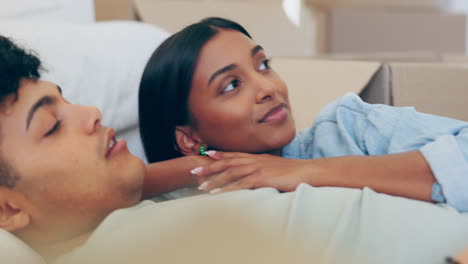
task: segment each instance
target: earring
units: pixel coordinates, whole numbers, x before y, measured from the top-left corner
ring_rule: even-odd
[[[202,144],[202,146],[200,146],[200,155],[207,156],[208,156],[208,155],[205,150],[205,148]]]

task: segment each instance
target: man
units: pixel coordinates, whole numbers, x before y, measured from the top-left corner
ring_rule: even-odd
[[[116,140],[112,129],[100,125],[101,114],[96,108],[70,104],[61,95],[61,88],[49,82],[40,80],[41,63],[37,57],[20,48],[8,39],[0,36],[0,227],[14,234],[48,259],[57,263],[220,263],[412,263],[439,263],[447,256],[455,254],[468,244],[468,215],[460,214],[451,208],[377,194],[369,189],[361,190],[330,188],[318,188],[302,185],[294,192],[282,194],[273,189],[246,190],[214,196],[202,196],[157,204],[147,201],[139,204],[146,169],[141,161],[129,153],[123,140]]]
[[[4,37],[0,37],[0,88],[1,110],[0,175],[1,227],[13,233],[36,249],[46,254],[56,245],[91,231],[111,212],[117,209],[133,205],[140,200],[144,173],[143,162],[129,153],[123,140],[116,141],[114,130],[100,125],[101,114],[97,108],[69,104],[61,95],[61,88],[51,83],[40,80],[41,63],[37,57],[26,52]]]

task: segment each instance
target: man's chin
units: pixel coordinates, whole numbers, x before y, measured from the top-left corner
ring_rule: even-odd
[[[127,207],[132,206],[138,203],[142,198],[144,180],[146,171],[144,163],[137,157],[132,155],[133,160],[129,160],[127,164],[130,166],[131,164],[131,170],[129,170],[128,174],[123,177],[120,187],[123,193],[123,196],[128,196],[124,199],[124,203],[123,207]]]

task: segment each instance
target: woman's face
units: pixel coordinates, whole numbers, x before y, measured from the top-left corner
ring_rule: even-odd
[[[195,71],[189,98],[189,106],[192,118],[192,127],[204,144],[213,149],[255,153],[260,153],[276,151],[287,144],[294,138],[295,129],[288,98],[287,86],[281,78],[270,68],[269,61],[263,49],[252,40],[238,31],[230,30],[219,30],[218,34],[205,44],[201,51]]]

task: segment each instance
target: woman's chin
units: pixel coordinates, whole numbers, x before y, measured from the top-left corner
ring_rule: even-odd
[[[275,143],[274,148],[276,148],[280,149],[284,147],[293,141],[296,135],[296,132],[295,127],[291,127],[290,129],[283,131],[284,132],[279,135],[278,134],[277,139]]]
[[[268,154],[280,156],[281,154],[281,150],[290,143],[292,142],[295,137],[295,130],[292,130],[292,133],[277,139],[277,141],[276,141],[270,145],[270,148],[259,153],[266,153]]]
[[[281,156],[281,148],[277,149],[266,152],[266,154],[268,154],[276,156]]]

